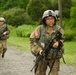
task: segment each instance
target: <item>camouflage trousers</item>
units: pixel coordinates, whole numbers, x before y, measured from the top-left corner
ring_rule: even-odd
[[[0,40],[0,55],[4,54],[6,52],[7,48],[7,40]]]
[[[47,65],[49,68],[52,64],[53,60],[43,60],[39,62],[38,65],[35,70],[35,75],[46,75]],[[56,59],[56,60],[54,64],[51,72],[50,75],[58,75],[58,73],[60,66],[60,59]]]

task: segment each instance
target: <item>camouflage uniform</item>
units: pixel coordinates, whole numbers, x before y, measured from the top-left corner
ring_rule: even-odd
[[[43,31],[44,28],[42,29],[42,27],[44,27],[44,25],[41,25],[36,28],[35,31],[31,34],[31,36],[30,36],[30,45],[31,45],[31,51],[33,55],[37,57],[39,53],[39,52],[42,48],[40,47],[39,42],[41,36],[41,29]],[[46,70],[48,65],[50,67],[52,65],[53,57],[52,57],[52,52],[49,52],[49,54],[47,55],[47,57],[44,57],[44,59],[43,60],[39,61],[38,65],[37,66],[35,70],[35,75],[46,75]],[[51,30],[48,30],[46,26],[45,29],[46,32],[45,32],[45,36],[47,40],[49,40],[51,38],[51,34],[56,31],[56,27],[57,27],[57,30],[59,30],[61,33],[63,38],[64,33],[63,29],[60,26],[56,26],[57,25],[53,26],[53,28]],[[58,56],[55,62],[53,68],[51,72],[50,75],[58,75],[59,67],[60,67],[60,59],[62,55],[60,55],[60,53],[59,53],[60,56]],[[60,40],[63,43],[63,40]],[[42,45],[44,47],[43,42]],[[63,53],[61,49],[61,53]],[[45,40],[46,42],[48,41]],[[43,33],[44,34],[44,33]],[[43,35],[44,36],[44,35]]]
[[[9,30],[6,24],[2,24],[4,25],[0,25],[0,54],[2,57],[3,58],[5,53],[7,49],[7,39],[5,38],[8,38]],[[6,35],[3,36],[3,33],[6,32]],[[3,20],[3,18],[0,18],[1,19]],[[3,22],[5,21],[0,21]]]

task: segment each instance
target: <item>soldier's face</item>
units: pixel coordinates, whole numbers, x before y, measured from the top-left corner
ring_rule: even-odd
[[[53,26],[55,21],[54,17],[50,16],[46,18],[46,24],[49,26]]]
[[[0,21],[0,25],[3,25],[5,23],[2,21]]]

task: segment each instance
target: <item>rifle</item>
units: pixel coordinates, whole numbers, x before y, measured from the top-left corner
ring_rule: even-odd
[[[56,54],[52,63],[51,68],[50,66],[50,70],[48,74],[49,75],[50,75],[50,73],[52,70],[54,64],[58,55],[58,53],[62,47],[62,43],[58,40],[60,40],[60,38],[55,39],[59,42],[59,45],[57,49],[56,47]]]
[[[4,28],[3,30],[1,26],[0,29],[0,40],[5,40],[9,38],[9,34],[4,35],[2,34],[6,31],[8,31],[8,29],[7,24],[4,24]]]
[[[8,34],[4,35],[3,36],[3,32],[1,30],[0,32],[0,40],[5,40],[9,38],[9,35]]]
[[[59,41],[61,38],[62,35],[57,29],[56,32],[53,33],[51,38],[50,39],[49,43],[47,44],[49,45],[44,46],[46,47],[41,50],[43,50],[42,55],[39,55],[36,60],[35,64],[31,70],[32,71],[37,65],[39,61],[43,59],[45,53],[45,55],[47,55],[52,47],[54,43],[54,39],[55,40]],[[58,48],[60,48],[59,46]],[[57,54],[58,54],[58,53],[57,52]],[[50,73],[50,72],[49,71],[49,73]]]

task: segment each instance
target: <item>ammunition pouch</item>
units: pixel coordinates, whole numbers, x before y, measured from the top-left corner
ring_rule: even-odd
[[[46,57],[46,59],[55,59],[56,53],[56,49],[54,49],[50,50],[50,51]],[[64,52],[64,51],[63,47],[58,53],[57,57],[56,58],[58,59],[62,57]]]
[[[2,35],[0,38],[0,40],[5,40],[9,38],[9,35]]]

